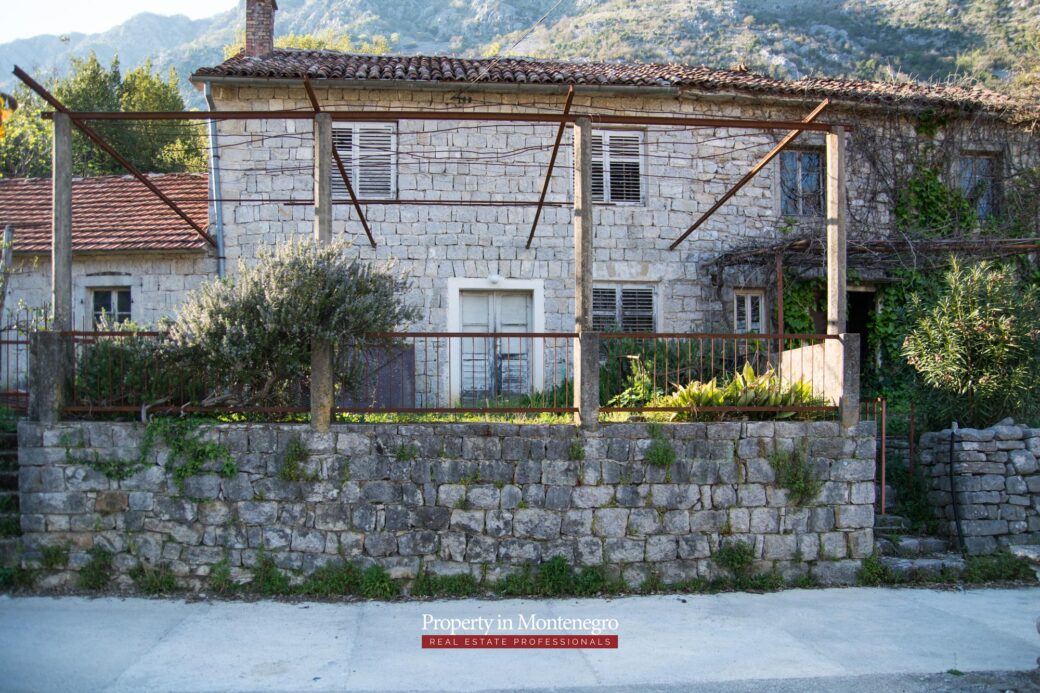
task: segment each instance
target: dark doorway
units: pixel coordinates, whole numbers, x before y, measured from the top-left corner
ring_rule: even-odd
[[[874,315],[875,307],[875,292],[869,291],[847,291],[847,321],[846,329],[848,333],[858,334],[860,342],[860,371],[863,372],[865,364],[869,357],[867,350],[868,346],[867,334],[870,321]]]

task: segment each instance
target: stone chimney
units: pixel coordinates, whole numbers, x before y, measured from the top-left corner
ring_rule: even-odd
[[[276,0],[246,0],[246,20],[245,55],[249,57],[257,57],[271,53],[274,48],[274,13],[277,9]]]

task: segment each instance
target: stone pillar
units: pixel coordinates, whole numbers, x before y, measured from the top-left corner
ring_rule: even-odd
[[[578,116],[574,125],[575,166],[574,185],[575,331],[578,335],[575,348],[574,405],[577,409],[576,423],[584,428],[594,428],[598,425],[599,381],[598,336],[592,332],[593,239],[592,204],[592,173],[591,118]]]
[[[68,389],[68,379],[71,361],[71,338],[56,331],[35,331],[30,334],[29,353],[29,419],[47,424],[56,423],[60,420]]]
[[[826,262],[827,278],[827,334],[843,334],[846,330],[846,205],[845,182],[845,132],[843,127],[835,126],[826,136],[826,206],[827,250]]]
[[[331,243],[332,207],[331,181],[332,169],[332,117],[326,113],[317,113],[314,118],[314,234],[317,244]],[[334,345],[324,340],[313,340],[311,347],[310,419],[312,427],[320,431],[328,431],[334,399],[333,364]]]
[[[52,327],[56,332],[72,330],[72,159],[71,118],[63,113],[55,113],[53,117],[53,160],[52,177],[53,185],[52,200],[53,206],[52,215],[52,304],[53,318]]]
[[[859,423],[860,377],[860,347],[861,343],[859,334],[842,333],[841,337],[842,353],[842,393],[839,403],[841,424],[846,428],[850,428]]]

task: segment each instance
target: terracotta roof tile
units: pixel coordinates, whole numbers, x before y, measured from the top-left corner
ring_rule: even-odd
[[[446,83],[470,82],[510,84],[580,85],[689,88],[708,92],[733,91],[772,96],[789,96],[819,99],[826,97],[845,101],[925,107],[953,107],[1003,111],[1019,105],[1008,96],[984,89],[913,82],[896,83],[822,78],[805,78],[789,81],[775,79],[752,72],[714,69],[709,67],[657,64],[573,62],[524,58],[478,59],[436,56],[379,56],[346,54],[337,52],[279,49],[262,57],[234,56],[218,66],[198,69],[191,78],[222,77],[285,79],[302,79],[305,75],[313,79],[422,81]]]
[[[96,251],[190,251],[203,249],[208,244],[193,229],[137,180],[128,176],[100,176],[73,180],[73,252]],[[46,178],[0,180],[0,230],[7,224],[15,225],[14,252],[50,253],[51,245],[51,180]],[[193,219],[205,228],[208,222],[208,178],[206,174],[153,174],[148,177]]]

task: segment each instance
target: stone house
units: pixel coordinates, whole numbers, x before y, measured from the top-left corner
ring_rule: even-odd
[[[309,79],[324,111],[373,111],[371,118],[334,121],[334,146],[355,189],[373,240],[370,244],[341,176],[333,175],[334,237],[353,239],[360,258],[392,262],[412,279],[412,301],[423,309],[417,332],[570,332],[574,325],[573,150],[571,132],[564,133],[543,209],[537,203],[554,145],[557,123],[467,120],[467,112],[560,114],[569,88],[574,89],[571,113],[798,121],[824,99],[831,101],[819,120],[848,128],[846,180],[849,237],[883,236],[892,230],[892,192],[877,184],[878,144],[894,162],[905,155],[887,135],[894,131],[913,137],[922,112],[970,125],[954,146],[962,150],[945,176],[968,194],[982,217],[998,203],[1003,170],[1032,137],[1012,123],[1010,99],[990,92],[956,87],[816,79],[781,81],[748,72],[670,65],[606,64],[505,58],[473,59],[425,56],[371,56],[274,48],[274,1],[248,0],[245,51],[215,67],[199,68],[191,77],[216,111],[312,111],[304,79]],[[773,272],[752,266],[719,270],[712,262],[732,249],[777,243],[793,233],[821,235],[824,225],[826,168],[822,132],[804,132],[675,249],[672,244],[786,133],[784,129],[603,125],[593,133],[593,327],[634,332],[767,333],[776,331],[776,287]],[[132,303],[131,317],[145,324],[174,308],[200,279],[254,260],[262,248],[313,234],[313,120],[272,117],[268,119],[221,119],[212,130],[210,230],[220,249],[196,245],[178,262],[110,261],[142,288]],[[861,275],[849,286],[848,332],[863,333],[873,304],[871,275]],[[457,121],[395,118],[394,111],[458,112]],[[97,272],[83,261],[82,306]],[[46,277],[42,274],[13,283],[11,291],[34,280],[42,290]],[[538,208],[541,214],[531,242],[527,242]]]

